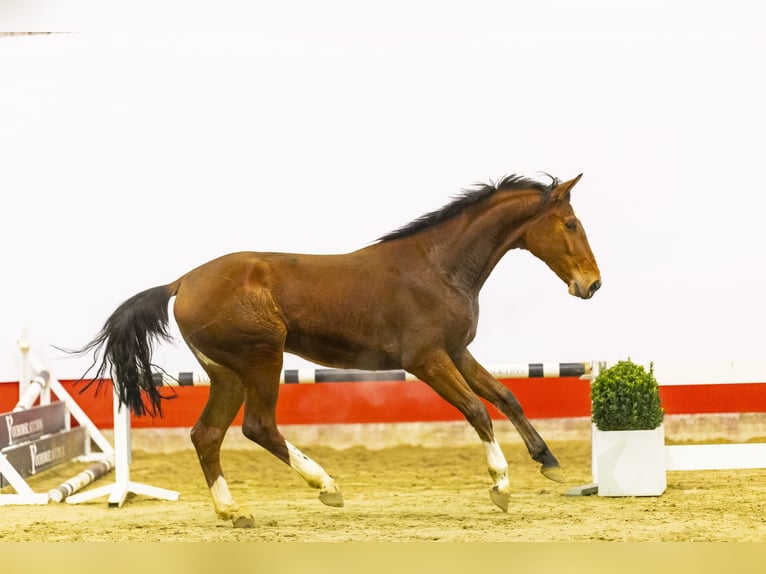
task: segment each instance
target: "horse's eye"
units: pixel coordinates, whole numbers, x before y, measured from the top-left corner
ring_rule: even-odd
[[[573,231],[577,229],[577,221],[575,220],[570,220],[565,223],[565,226],[568,230]]]

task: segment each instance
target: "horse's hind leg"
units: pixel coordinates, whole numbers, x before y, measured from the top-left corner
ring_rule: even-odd
[[[208,360],[200,360],[211,379],[209,397],[201,415],[191,431],[191,439],[195,449],[214,503],[215,511],[220,518],[226,520],[230,519],[235,527],[248,528],[254,525],[253,516],[238,506],[231,495],[220,464],[220,448],[226,432],[243,403],[244,397],[244,390],[237,376],[231,371]]]
[[[559,463],[545,442],[524,414],[522,407],[511,391],[501,384],[483,367],[478,363],[467,350],[456,362],[458,368],[474,392],[498,408],[513,424],[522,438],[532,458],[541,464],[541,471],[543,475],[552,480],[559,482],[565,482],[564,474]]]
[[[242,431],[245,436],[273,454],[292,468],[312,487],[320,490],[319,497],[321,502],[329,506],[343,507],[343,499],[335,480],[319,465],[286,440],[278,430],[276,422],[276,407],[282,363],[282,348],[263,345],[247,355],[253,357],[253,363],[241,371],[241,376],[245,389],[245,405]]]

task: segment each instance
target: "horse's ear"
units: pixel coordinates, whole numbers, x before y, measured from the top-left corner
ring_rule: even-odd
[[[552,201],[568,200],[570,196],[571,190],[579,181],[583,175],[582,173],[574,178],[568,181],[561,183],[552,190],[550,197]]]

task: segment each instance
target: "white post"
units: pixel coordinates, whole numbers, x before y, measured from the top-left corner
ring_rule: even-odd
[[[18,343],[21,354],[20,370],[19,377],[19,397],[24,396],[31,379],[29,358],[30,342],[29,344],[27,329],[23,328]]]
[[[176,501],[179,497],[179,492],[142,484],[130,481],[129,472],[129,467],[131,460],[130,433],[130,409],[125,405],[120,405],[119,397],[115,389],[113,395],[115,482],[89,491],[72,495],[66,498],[66,502],[74,504],[108,495],[108,506],[112,508],[123,506],[127,493],[131,492],[169,501]]]
[[[115,389],[114,394],[113,405],[115,464],[115,483],[108,500],[109,507],[121,507],[129,490],[129,466],[131,462],[131,451],[129,443],[130,423],[130,411],[125,405],[120,405],[119,398]]]

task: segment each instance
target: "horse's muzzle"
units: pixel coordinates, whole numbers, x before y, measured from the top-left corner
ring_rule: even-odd
[[[598,280],[593,281],[587,289],[582,288],[578,282],[574,281],[570,284],[570,293],[575,296],[579,297],[583,299],[590,299],[601,286],[602,284],[600,279],[596,279]]]

